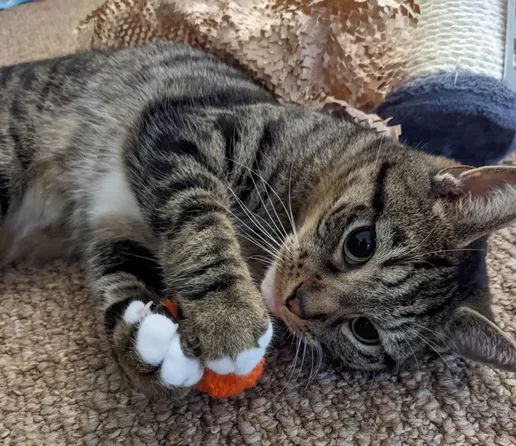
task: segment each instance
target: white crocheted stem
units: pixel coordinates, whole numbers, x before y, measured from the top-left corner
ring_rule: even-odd
[[[466,70],[479,74],[487,75],[499,80],[503,78],[505,46],[505,40],[507,0],[418,0],[421,10],[418,25],[414,31],[416,49],[410,57],[408,69],[411,76],[419,76],[429,74],[441,70],[447,71]]]

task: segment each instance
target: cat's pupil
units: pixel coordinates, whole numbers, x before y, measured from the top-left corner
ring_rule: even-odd
[[[352,331],[356,338],[361,342],[370,344],[374,344],[378,343],[379,339],[379,335],[376,329],[369,319],[364,317],[360,317],[353,320],[351,325]]]
[[[351,260],[351,262],[363,262],[369,259],[373,254],[375,246],[375,240],[373,230],[370,228],[361,228],[352,232],[347,238],[345,244],[345,253],[347,260]]]

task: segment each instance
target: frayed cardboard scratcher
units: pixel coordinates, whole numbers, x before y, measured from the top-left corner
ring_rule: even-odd
[[[158,39],[186,42],[216,55],[246,71],[273,91],[281,101],[316,107],[332,104],[341,105],[350,117],[397,137],[401,129],[392,127],[387,129],[380,118],[351,109],[347,104],[368,110],[381,101],[389,90],[406,78],[405,62],[411,47],[410,30],[416,25],[419,8],[413,0],[137,0],[108,0],[88,16],[78,29],[78,49],[113,48],[138,45]]]

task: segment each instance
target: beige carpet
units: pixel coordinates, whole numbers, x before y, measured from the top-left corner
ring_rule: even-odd
[[[85,290],[82,278],[75,267],[54,264],[43,268],[20,267],[0,271],[0,444],[7,446],[80,445],[247,445],[493,445],[504,446],[516,444],[516,376],[461,362],[451,357],[422,361],[412,371],[376,376],[375,382],[333,370],[322,373],[307,387],[310,357],[305,358],[305,372],[296,372],[287,386],[290,359],[283,353],[272,353],[268,359],[265,374],[256,388],[232,400],[212,401],[202,395],[192,395],[181,407],[171,407],[167,400],[150,400],[130,389],[123,381],[107,350],[101,320],[94,298]],[[0,65],[8,63],[69,52],[74,47],[70,32],[77,22],[98,0],[46,0],[0,13]],[[500,325],[516,337],[516,226],[498,233],[492,238],[489,267],[496,304],[496,315]]]

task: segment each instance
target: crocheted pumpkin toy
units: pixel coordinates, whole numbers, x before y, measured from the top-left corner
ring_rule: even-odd
[[[248,375],[242,376],[232,374],[220,375],[207,368],[204,371],[203,377],[193,388],[205,393],[214,398],[223,398],[235,396],[248,388],[253,387],[263,372],[264,358],[258,364]],[[161,303],[171,314],[177,321],[178,313],[177,304],[174,300],[167,299]]]

